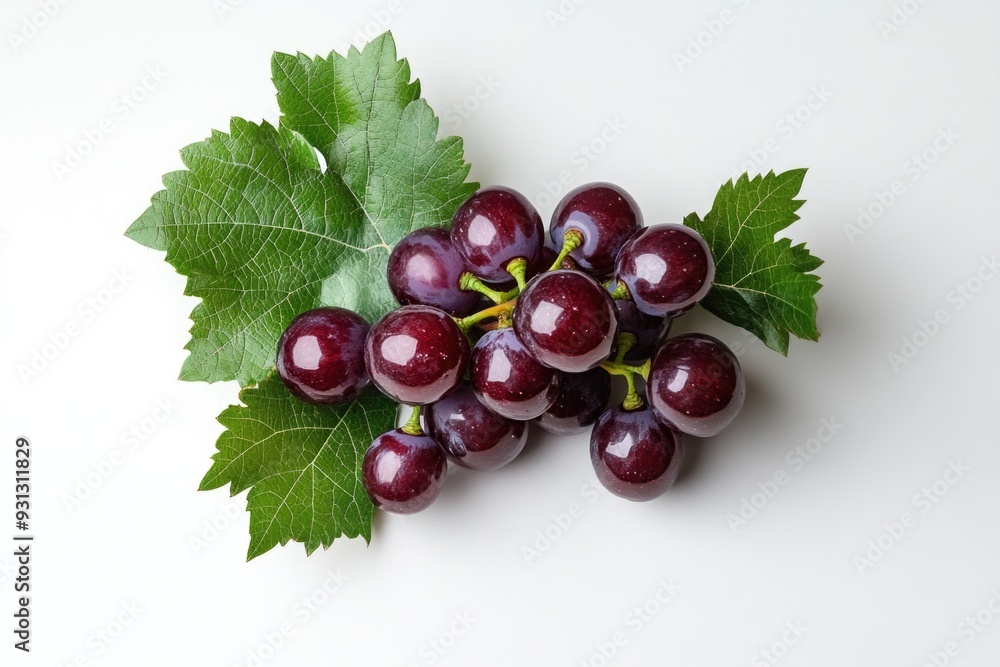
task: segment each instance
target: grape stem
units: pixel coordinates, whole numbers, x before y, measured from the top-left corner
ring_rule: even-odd
[[[629,332],[623,332],[617,336],[617,352],[615,360],[618,363],[622,363],[626,354],[636,344],[638,340],[636,336]]]
[[[501,303],[510,299],[507,293],[499,292],[491,288],[470,272],[466,272],[461,275],[459,282],[459,288],[465,291],[474,291],[482,294],[495,303]]]
[[[622,405],[623,409],[630,411],[640,409],[645,405],[644,400],[638,393],[635,386],[635,376],[639,374],[644,380],[648,379],[650,364],[650,360],[646,360],[641,366],[637,366],[626,364],[619,360],[614,361],[606,361],[600,364],[600,367],[610,374],[623,376],[627,383],[628,391]],[[618,356],[624,356],[620,351]]]
[[[501,328],[511,325],[511,313],[519,295],[525,289],[528,261],[523,258],[516,258],[508,263],[505,268],[515,278],[516,286],[507,292],[500,292],[491,288],[479,278],[470,272],[465,272],[460,276],[459,288],[466,291],[474,291],[484,295],[495,304],[483,310],[463,318],[454,319],[465,333],[485,319],[497,318],[497,325],[489,328]],[[557,270],[568,255],[582,244],[584,239],[582,232],[571,228],[565,233],[563,247],[555,262],[547,271]],[[481,329],[490,330],[481,325]],[[624,289],[624,285],[620,285],[620,289]]]
[[[468,332],[471,328],[480,322],[487,319],[494,318],[498,320],[499,326],[508,326],[511,312],[516,304],[517,299],[516,298],[500,303],[468,316],[464,318],[456,319],[457,324],[464,332]]]
[[[648,377],[651,363],[648,359],[639,366],[616,361],[605,360],[599,366],[609,373],[615,375],[628,375],[626,374],[638,375],[647,381]]]
[[[506,266],[507,271],[514,277],[517,285],[517,295],[524,290],[526,282],[526,274],[528,263],[526,259],[522,258],[516,258],[510,261]]]
[[[629,300],[631,296],[626,285],[621,281],[619,280],[612,291],[611,289],[612,281],[608,281],[605,286],[611,293],[612,300]]]
[[[574,229],[570,229],[565,232],[562,247],[557,257],[551,266],[547,271],[557,270],[568,255],[582,245],[584,240],[583,234],[578,230]]]
[[[422,409],[421,406],[412,406],[411,414],[408,420],[401,428],[404,433],[415,436],[425,435],[420,423],[420,418]]]

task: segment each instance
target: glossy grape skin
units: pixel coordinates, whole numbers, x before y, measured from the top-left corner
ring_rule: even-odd
[[[675,482],[683,456],[683,446],[680,436],[658,420],[648,408],[627,411],[620,407],[614,407],[602,414],[591,434],[591,459],[598,479],[604,487],[619,497],[634,501],[648,501],[661,495]]]
[[[470,377],[476,395],[484,405],[501,415],[515,420],[524,421],[538,417],[554,403],[557,397],[562,377],[560,373],[539,363],[524,348],[510,327],[487,331],[473,349],[470,370]]]
[[[708,293],[715,275],[715,265],[710,249],[700,234],[682,225],[662,224],[645,228],[627,241],[618,256],[615,268],[615,279],[624,283],[637,307],[646,314],[661,317],[675,317],[688,310]]]
[[[606,290],[590,276],[578,271],[558,270],[540,275],[532,280],[519,297],[513,313],[513,326],[518,338],[529,352],[544,365],[571,373],[580,373],[595,367],[610,356],[615,344],[618,326],[615,304]]]
[[[598,368],[583,373],[575,374],[563,374],[561,385],[556,401],[547,411],[537,418],[536,423],[545,431],[559,435],[565,435],[583,432],[593,424],[607,407],[611,393],[611,382],[609,374],[602,369]]]
[[[387,278],[390,289],[400,305],[422,304],[435,307],[455,316],[464,316],[472,313],[479,301],[479,293],[460,289],[459,281],[466,267],[452,244],[449,231],[438,228],[424,228],[412,232],[399,241],[390,254],[387,269]]]
[[[621,188],[613,184],[597,182],[584,185],[569,192],[559,203],[552,217],[549,234],[557,250],[562,247],[566,231],[572,229],[582,232],[584,241],[580,247],[572,251],[570,255],[582,269],[596,276],[605,276],[613,270],[616,257],[624,244],[643,224],[642,215],[634,199]]]
[[[745,381],[741,367],[735,356],[722,342],[708,335],[690,333],[668,338],[652,360],[647,391],[651,407],[661,421],[680,432],[699,437],[708,437],[718,433],[731,423],[742,407],[745,397]]]
[[[364,342],[370,328],[367,322],[354,312],[339,308],[319,308],[302,313],[291,322],[279,340],[276,359],[278,375],[291,393],[307,402],[323,404],[334,404],[354,399],[370,381],[364,362]]]
[[[500,283],[510,279],[511,275],[506,268],[508,263],[517,258],[524,258],[530,264],[536,261],[543,245],[544,233],[541,219],[537,211],[524,196],[512,189],[498,186],[481,189],[460,206],[452,219],[451,242],[463,260],[468,271],[487,282]]]
[[[426,408],[424,413],[429,433],[454,462],[466,468],[483,471],[495,470],[509,463],[522,451],[527,439],[528,428],[526,423],[504,417],[487,408],[476,396],[470,385],[464,384],[452,393]]]
[[[651,357],[658,347],[660,343],[668,334],[672,324],[672,319],[651,316],[641,312],[632,301],[618,299],[615,303],[617,308],[619,325],[619,334],[630,333],[636,336],[636,343],[628,350],[623,361],[630,362],[643,361]]]
[[[373,383],[384,393],[398,402],[413,405],[425,405],[436,401],[458,386],[469,362],[470,352],[467,338],[452,318],[441,310],[427,306],[413,305],[403,307],[385,316],[369,332],[365,345],[365,364]]]
[[[383,510],[400,514],[410,514],[424,509],[436,499],[444,483],[447,467],[446,455],[431,437],[424,435],[410,435],[398,428],[376,438],[365,454],[362,464],[362,483],[369,497],[375,506]]]

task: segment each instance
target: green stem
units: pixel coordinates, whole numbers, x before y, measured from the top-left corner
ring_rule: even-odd
[[[620,361],[605,361],[599,366],[610,374],[623,376],[627,383],[628,391],[622,405],[623,408],[630,411],[640,409],[644,406],[644,402],[641,396],[639,395],[635,385],[635,376],[638,375],[644,379],[648,379],[650,361],[648,360],[640,366],[626,364]]]
[[[651,359],[647,359],[642,365],[638,367],[634,367],[638,375],[643,378],[644,381],[648,381],[650,371],[651,363]]]
[[[620,279],[612,292],[611,290],[611,297],[615,300],[626,300],[632,298],[627,287]],[[605,287],[610,287],[610,282]]]
[[[513,323],[513,309],[511,309],[500,313],[497,317],[497,328],[504,328],[511,327]]]
[[[625,376],[628,387],[628,392],[622,404],[623,409],[627,411],[631,411],[640,409],[644,407],[644,400],[638,393],[635,386],[635,381],[634,374],[629,374]]]
[[[464,272],[460,278],[459,285],[460,289],[467,291],[474,291],[484,295],[495,303],[501,303],[510,299],[506,293],[501,293],[491,288],[480,279],[469,272]]]
[[[579,230],[573,229],[565,231],[563,245],[556,259],[548,270],[550,271],[559,269],[566,257],[574,250],[580,247],[584,240],[583,234]]]
[[[521,290],[519,287],[515,286],[515,287],[508,291],[501,294],[501,299],[500,303],[506,302],[515,299],[520,294]]]
[[[599,366],[609,373],[615,375],[620,375],[624,376],[630,374],[638,375],[647,381],[648,379],[650,364],[650,360],[647,360],[642,364],[638,366],[616,361],[605,360]]]
[[[502,323],[516,303],[516,299],[512,299],[498,304],[468,316],[464,318],[456,319],[457,323],[462,330],[466,332],[478,323],[484,320],[492,318],[496,318]]]
[[[617,340],[617,352],[615,360],[618,363],[622,363],[626,354],[636,344],[638,340],[636,336],[629,332],[625,332],[618,335]]]
[[[526,259],[522,258],[516,258],[510,261],[506,266],[507,271],[516,279],[518,294],[524,290],[526,281],[526,274],[528,263]]]
[[[400,429],[405,433],[415,436],[419,436],[424,434],[420,424],[420,418],[422,409],[421,406],[413,406],[409,419]]]

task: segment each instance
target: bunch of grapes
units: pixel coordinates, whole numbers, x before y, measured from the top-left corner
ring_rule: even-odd
[[[412,514],[434,501],[444,483],[448,460],[472,470],[494,470],[512,461],[525,446],[529,421],[554,434],[574,434],[592,427],[590,455],[598,480],[615,495],[639,502],[662,495],[676,479],[683,454],[682,435],[708,438],[732,422],[744,403],[745,383],[739,361],[725,345],[709,335],[689,334],[668,337],[670,324],[708,294],[716,267],[709,247],[699,233],[679,224],[645,226],[634,198],[616,185],[592,182],[568,193],[553,213],[547,244],[541,218],[527,199],[511,188],[491,187],[475,192],[456,212],[450,229],[424,228],[405,236],[389,255],[388,284],[401,307],[371,326],[355,313],[339,308],[320,308],[298,315],[279,339],[277,373],[292,393],[308,402],[330,404],[353,400],[369,382],[396,401],[413,407],[408,423],[374,439],[362,463],[362,482],[374,505],[391,512]],[[610,406],[612,374],[624,378],[628,390],[622,403]]]

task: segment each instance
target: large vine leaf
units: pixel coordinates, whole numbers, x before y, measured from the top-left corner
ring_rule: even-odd
[[[292,539],[303,543],[308,554],[320,547],[328,548],[336,537],[360,537],[370,542],[372,520],[375,509],[361,485],[361,464],[366,449],[379,434],[390,428],[395,418],[395,404],[371,387],[357,400],[341,406],[319,406],[292,399],[281,381],[272,376],[254,388],[243,389],[239,397],[245,406],[231,406],[218,417],[227,430],[219,438],[213,465],[201,483],[201,490],[214,489],[230,483],[230,493],[235,495],[249,488],[248,509],[251,514],[249,560]]]
[[[815,296],[821,286],[817,275],[810,273],[823,264],[822,260],[809,253],[804,244],[794,245],[786,238],[775,240],[775,235],[799,219],[796,212],[805,201],[795,199],[801,187],[806,171],[801,168],[776,175],[772,172],[750,179],[747,174],[722,186],[709,213],[702,219],[692,212],[685,220],[685,224],[702,234],[712,250],[716,263],[715,284],[700,305],[724,320],[749,330],[769,347],[787,356],[790,334],[815,342],[820,337],[816,322],[817,307]]]
[[[263,379],[272,367],[276,342],[285,325],[298,313],[323,304],[351,308],[372,322],[396,305],[384,279],[388,255],[395,243],[414,228],[447,225],[456,207],[478,187],[465,181],[469,171],[459,138],[437,139],[438,120],[419,94],[419,82],[410,82],[407,62],[396,59],[394,42],[388,32],[358,51],[321,59],[276,54],[271,65],[283,115],[279,127],[233,118],[229,133],[214,132],[208,140],[184,148],[180,154],[187,169],[164,176],[165,189],[153,196],[151,205],[126,233],[137,242],[167,252],[166,260],[188,278],[186,293],[203,299],[192,313],[193,325],[182,380],[238,380],[243,387]],[[324,171],[317,155],[323,155],[328,165]]]
[[[148,247],[165,251],[167,261],[187,278],[186,293],[202,299],[192,313],[191,338],[181,376],[185,380],[238,380],[244,388],[238,405],[229,407],[218,418],[225,428],[201,489],[229,486],[231,495],[246,491],[251,517],[249,559],[293,540],[303,543],[308,554],[342,536],[370,538],[374,509],[361,484],[361,461],[373,438],[393,427],[396,406],[372,387],[346,406],[315,406],[294,399],[272,372],[276,338],[295,314],[323,304],[351,308],[372,322],[395,306],[384,277],[389,251],[402,236],[419,227],[447,225],[454,211],[478,186],[469,182],[460,138],[437,139],[438,123],[387,32],[364,48],[322,58],[275,54],[271,65],[281,116],[278,126],[233,118],[228,133],[218,132],[180,152],[185,169],[164,176],[164,187],[126,234]],[[797,219],[798,193],[804,170],[728,183],[703,221],[693,214],[684,221],[707,237],[717,261],[716,284],[703,303],[710,311],[757,334],[772,348],[787,354],[789,333],[816,340],[816,276],[809,273],[822,264],[803,247],[773,237]]]

